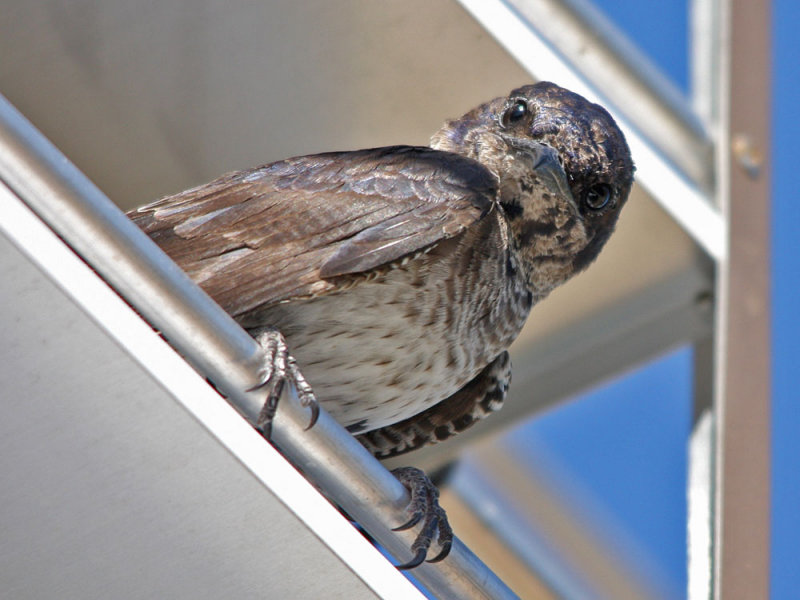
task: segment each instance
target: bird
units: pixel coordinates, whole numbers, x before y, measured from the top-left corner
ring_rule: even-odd
[[[635,168],[624,135],[606,109],[549,81],[522,86],[446,122],[426,146],[403,145],[301,156],[227,174],[207,183],[133,210],[127,215],[266,350],[268,392],[258,427],[267,436],[283,386],[289,381],[314,417],[321,405],[379,459],[445,440],[502,407],[512,375],[508,347],[518,335],[533,306],[595,260],[612,233],[632,187]],[[417,468],[405,467],[392,471],[411,490],[410,519],[401,529],[424,522],[406,569],[425,561],[436,532],[441,552],[429,561],[441,560],[448,554],[453,536],[434,485]]]

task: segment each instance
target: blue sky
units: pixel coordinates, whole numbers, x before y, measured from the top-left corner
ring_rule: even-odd
[[[773,131],[773,270],[773,472],[773,556],[772,597],[776,599],[791,598],[800,588],[800,573],[797,556],[797,541],[800,537],[800,411],[798,386],[794,379],[797,375],[800,352],[800,319],[798,315],[798,290],[800,286],[800,256],[798,252],[797,231],[800,224],[800,207],[797,202],[797,173],[800,105],[800,82],[797,77],[800,60],[800,40],[797,34],[797,25],[800,21],[800,3],[790,0],[778,0],[773,7],[774,38]]]
[[[685,501],[686,445],[691,413],[691,348],[675,352],[547,414],[513,434],[513,442],[543,447],[617,520],[649,551],[669,579],[669,587],[682,596],[685,586]],[[773,348],[772,599],[791,598],[800,587],[800,570],[796,559],[797,541],[800,537],[800,411],[794,378],[800,349],[800,328],[797,293],[800,283],[800,247],[796,240],[800,216],[796,178],[791,177],[797,166],[796,140],[800,140],[800,76],[800,44],[795,28],[800,21],[800,3],[790,0],[778,0],[773,3],[773,123],[772,127],[773,225],[772,249],[773,297]],[[684,90],[688,89],[687,1],[646,3],[635,0],[597,0],[597,4]]]

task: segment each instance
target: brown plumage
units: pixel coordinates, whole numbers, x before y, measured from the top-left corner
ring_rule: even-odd
[[[224,176],[212,182],[138,209],[129,215],[230,314],[255,335],[268,326],[280,330],[322,405],[355,433],[394,425],[392,436],[401,435],[396,425],[448,398],[481,373],[515,338],[533,304],[593,260],[610,234],[632,183],[632,164],[623,137],[604,109],[552,84],[542,83],[513,91],[447,123],[432,139],[435,149],[401,146],[299,157]],[[417,447],[405,438],[396,449],[380,449],[381,455]],[[422,442],[417,425],[413,437]]]
[[[280,333],[321,404],[379,457],[396,454],[449,437],[501,406],[511,374],[506,350],[521,329],[532,306],[595,259],[614,227],[632,185],[633,165],[623,136],[605,109],[549,82],[516,89],[449,122],[432,138],[432,148],[401,146],[298,157],[235,173],[131,212],[129,216],[226,310],[266,346],[276,347]],[[311,391],[300,385],[307,401]]]
[[[208,184],[162,200],[132,212],[129,216],[233,316],[238,317],[261,306],[323,295],[350,283],[344,276],[356,276],[383,267],[463,231],[491,209],[496,192],[496,180],[480,166],[460,156],[424,148],[401,146],[294,158],[250,170],[225,175]]]

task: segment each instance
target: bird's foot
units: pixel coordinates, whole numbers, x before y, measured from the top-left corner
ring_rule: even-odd
[[[408,562],[397,567],[402,570],[406,570],[419,566],[426,558],[434,537],[436,537],[441,552],[427,562],[438,562],[446,558],[451,549],[453,533],[444,510],[438,503],[439,491],[423,471],[412,467],[402,467],[392,470],[392,474],[409,490],[411,497],[407,510],[410,515],[409,521],[393,530],[398,531],[409,529],[422,522],[421,529],[411,547],[414,557]]]
[[[270,439],[272,423],[275,415],[280,397],[287,382],[294,386],[302,405],[310,409],[311,417],[307,429],[311,428],[316,422],[319,415],[319,406],[312,389],[300,371],[295,360],[290,354],[285,340],[282,334],[276,328],[268,328],[259,332],[255,338],[266,354],[264,381],[253,389],[266,388],[270,389],[257,421],[256,426],[265,438]]]

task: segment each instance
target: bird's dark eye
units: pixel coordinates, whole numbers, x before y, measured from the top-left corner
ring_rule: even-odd
[[[611,187],[608,184],[603,183],[594,185],[587,190],[584,195],[584,203],[589,209],[597,211],[606,207],[609,203],[611,199],[612,193]]]
[[[503,124],[507,126],[513,123],[518,122],[529,114],[527,103],[523,100],[517,100],[506,110],[503,116]]]

